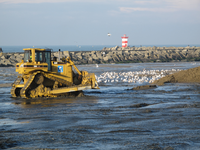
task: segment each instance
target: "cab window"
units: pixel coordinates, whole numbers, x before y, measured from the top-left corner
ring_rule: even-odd
[[[24,62],[29,62],[31,58],[30,59],[31,53],[30,49],[29,51],[28,49],[26,52],[25,50],[24,57]]]
[[[37,51],[35,51],[35,61],[38,62],[46,62],[45,59],[45,52]]]

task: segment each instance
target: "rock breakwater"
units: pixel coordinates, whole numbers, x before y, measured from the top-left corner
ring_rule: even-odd
[[[92,64],[113,63],[131,63],[152,62],[160,62],[181,61],[199,61],[200,59],[200,47],[167,47],[130,47],[124,48],[116,46],[117,47],[108,48],[104,48],[100,51],[61,51],[60,54],[60,58],[70,56],[72,60],[76,65],[79,64]],[[3,67],[14,66],[23,59],[24,55],[23,53],[3,53],[0,57],[0,67]],[[53,56],[57,57],[59,56],[58,52],[52,52]]]

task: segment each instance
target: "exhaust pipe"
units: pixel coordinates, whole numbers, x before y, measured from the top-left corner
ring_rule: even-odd
[[[60,61],[60,50],[59,48],[58,55],[58,61]]]

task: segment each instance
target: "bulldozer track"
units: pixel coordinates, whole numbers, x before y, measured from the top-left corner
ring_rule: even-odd
[[[27,98],[26,92],[27,92],[28,87],[30,87],[30,85],[34,79],[36,74],[39,72],[36,72],[31,75],[30,76],[24,87],[22,88],[20,92],[20,96],[23,98]]]
[[[24,98],[28,98],[32,97],[29,91],[36,89],[42,84],[35,86],[36,85],[31,85],[34,81],[35,78],[37,74],[41,74],[46,78],[62,84],[63,86],[64,84],[63,88],[61,87],[58,88],[61,89],[61,90],[67,87],[74,88],[79,87],[81,86],[76,85],[71,82],[65,80],[58,77],[57,75],[51,74],[48,72],[41,71],[37,71],[37,72],[32,73],[29,77],[28,81],[26,83],[22,89],[21,87],[20,93],[20,97]],[[12,86],[11,93],[12,97],[17,97],[16,92],[16,85],[20,84],[21,80],[22,80],[22,76],[18,76],[16,80],[15,81]],[[40,94],[38,94],[38,96],[44,96],[48,95],[51,90],[55,90],[56,88],[53,87],[50,91],[44,90],[44,92],[40,92]],[[89,82],[92,82],[90,78],[88,76],[87,78],[87,83],[84,84],[84,86],[92,84]],[[37,94],[33,96],[37,98]],[[45,89],[45,88],[46,87],[42,88]]]
[[[15,85],[19,85],[22,79],[22,76],[18,76],[12,85],[11,92],[12,97],[17,97],[15,93],[16,87]]]
[[[56,81],[63,84],[64,85],[69,86],[73,86],[73,83],[70,82],[57,77],[57,76],[55,77],[54,75],[50,75],[49,73],[41,71],[38,71],[36,72],[31,75],[30,76],[28,80],[24,86],[20,91],[20,96],[23,98],[28,98],[27,91],[28,89],[32,90],[30,86],[31,86],[31,84],[33,81],[36,75],[40,73],[45,77],[51,80]],[[13,97],[17,97],[15,93],[16,87],[15,85],[19,84],[21,82],[22,78],[21,76],[19,77],[18,77],[14,83],[12,88],[11,90],[11,94]],[[46,94],[45,92],[44,94]]]

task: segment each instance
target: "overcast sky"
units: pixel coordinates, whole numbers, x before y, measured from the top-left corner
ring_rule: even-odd
[[[129,45],[167,45],[190,44],[200,44],[200,0],[0,0],[0,46],[35,45],[121,45],[121,38],[125,33],[129,38]],[[110,33],[110,38],[106,35]]]

